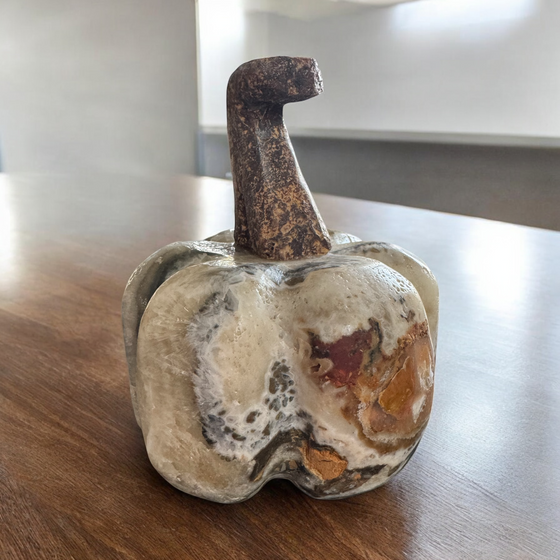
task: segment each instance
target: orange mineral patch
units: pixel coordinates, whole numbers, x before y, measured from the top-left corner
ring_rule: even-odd
[[[433,352],[426,321],[412,326],[404,337],[400,338],[394,352],[390,355],[376,354],[377,358],[371,365],[373,374],[365,374],[358,377],[356,385],[352,387],[353,396],[359,401],[350,408],[346,402],[342,412],[347,415],[358,408],[356,415],[364,436],[370,440],[376,448],[380,445],[385,445],[389,433],[405,446],[422,431],[430,412],[433,389]],[[383,440],[377,440],[378,434],[382,436]]]
[[[323,480],[331,480],[340,476],[346,469],[348,464],[347,460],[343,458],[334,450],[326,448],[315,448],[306,443],[302,449],[303,463],[307,470]]]
[[[358,428],[360,437],[365,444],[383,453],[413,445],[420,435],[430,414],[433,391],[433,353],[427,321],[411,325],[406,334],[398,339],[396,347],[390,355],[385,354],[381,347],[381,334],[377,323],[371,318],[369,330],[359,330],[332,343],[325,343],[311,333],[310,342],[311,350],[309,371],[319,383],[329,383],[337,388],[346,387],[347,391],[339,394],[341,415]],[[321,456],[318,451],[309,450],[307,460],[310,464],[309,470],[319,475]],[[310,453],[316,455],[312,466]]]
[[[409,357],[407,357],[402,367],[395,375],[387,387],[380,394],[378,401],[384,411],[397,418],[403,417],[407,412],[417,391],[415,389],[416,373],[413,360]]]

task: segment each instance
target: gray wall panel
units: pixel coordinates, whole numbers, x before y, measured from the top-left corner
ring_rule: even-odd
[[[292,137],[293,144],[306,180],[313,191],[475,216],[551,229],[560,230],[560,148],[547,148],[484,146],[411,142],[400,142]],[[222,134],[201,134],[201,174],[224,178],[229,170],[228,139]]]

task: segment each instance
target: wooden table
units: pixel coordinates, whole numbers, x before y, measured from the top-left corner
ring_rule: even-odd
[[[19,176],[3,176],[0,182],[0,559],[64,559],[163,558],[234,559],[527,559],[560,558],[560,233],[428,211],[322,195],[315,198],[328,225],[366,239],[392,242],[408,248],[429,263],[441,286],[441,317],[434,407],[431,421],[416,455],[400,475],[378,490],[343,501],[317,501],[302,494],[287,481],[272,481],[255,497],[239,505],[218,505],[185,495],[171,487],[151,468],[131,407],[121,331],[120,300],[128,276],[145,257],[170,241],[200,239],[233,225],[231,183],[208,178]]]

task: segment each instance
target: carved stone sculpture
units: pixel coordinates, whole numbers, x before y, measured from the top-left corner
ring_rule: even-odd
[[[309,495],[320,498],[340,498],[369,490],[384,483],[407,463],[417,446],[431,411],[438,314],[438,287],[427,266],[405,250],[385,243],[363,242],[349,234],[327,231],[296,162],[282,116],[282,105],[321,94],[322,84],[317,65],[313,59],[277,57],[248,62],[233,73],[228,86],[228,127],[235,195],[236,231],[226,231],[204,241],[176,242],[154,253],[130,277],[123,299],[123,322],[133,404],[151,463],[171,484],[190,494],[228,504],[249,498],[272,478],[287,478]]]

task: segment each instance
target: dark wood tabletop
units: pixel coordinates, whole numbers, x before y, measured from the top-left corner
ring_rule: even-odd
[[[266,559],[560,559],[560,233],[392,205],[319,195],[315,198],[328,226],[370,240],[391,242],[405,247],[427,262],[440,282],[441,309],[433,415],[420,447],[407,467],[383,488],[342,501],[319,501],[306,496],[286,481],[272,481],[250,500],[236,505],[220,505],[185,495],[165,482],[150,465],[132,410],[122,336],[120,308],[124,286],[135,267],[156,249],[176,240],[197,240],[233,226],[232,183],[209,178],[7,175],[0,178],[0,559]]]

